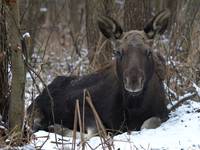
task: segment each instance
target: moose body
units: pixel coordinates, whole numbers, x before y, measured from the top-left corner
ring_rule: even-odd
[[[169,15],[169,11],[165,10],[154,17],[144,29],[144,31],[137,31],[133,30],[128,32],[123,32],[123,31],[117,22],[110,18],[106,17],[100,17],[98,24],[100,29],[104,36],[113,41],[115,45],[115,54],[116,58],[111,64],[96,72],[82,77],[73,77],[58,76],[48,87],[49,91],[53,99],[53,108],[46,88],[30,106],[28,109],[29,114],[34,106],[38,115],[34,119],[34,130],[43,129],[47,130],[49,125],[56,123],[57,124],[62,124],[65,128],[73,129],[76,100],[79,100],[81,114],[83,113],[83,109],[84,90],[86,89],[90,94],[92,102],[105,128],[115,131],[139,130],[144,121],[152,117],[157,117],[164,121],[168,118],[168,111],[165,104],[165,95],[163,85],[156,71],[156,64],[151,47],[151,41],[156,34],[157,33],[162,33],[166,27],[167,22]],[[94,131],[96,130],[96,124],[93,112],[86,102],[85,107],[85,118],[84,116],[85,127],[84,131],[88,133],[90,129]],[[55,122],[53,121],[52,110],[55,116]]]

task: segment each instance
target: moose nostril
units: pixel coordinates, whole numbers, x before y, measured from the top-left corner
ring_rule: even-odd
[[[143,81],[143,77],[139,77],[138,82],[139,80],[139,85],[142,85],[144,80]]]
[[[129,80],[126,76],[124,79],[124,83],[127,84],[129,83]]]

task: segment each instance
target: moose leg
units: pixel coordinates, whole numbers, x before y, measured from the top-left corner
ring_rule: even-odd
[[[144,121],[141,127],[141,131],[143,129],[154,129],[160,126],[161,124],[161,119],[158,117],[152,117]]]

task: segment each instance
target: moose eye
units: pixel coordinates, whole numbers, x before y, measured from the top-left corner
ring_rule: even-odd
[[[147,49],[146,52],[146,54],[148,57],[151,56],[152,52],[151,49]]]
[[[123,54],[122,50],[114,50],[113,53],[115,57],[120,58],[122,57],[122,52]]]

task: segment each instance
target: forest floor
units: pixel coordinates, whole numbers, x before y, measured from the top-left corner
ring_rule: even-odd
[[[184,105],[180,106],[175,112],[170,113],[170,118],[165,122],[161,124],[161,126],[155,129],[144,129],[140,131],[134,131],[129,134],[125,133],[116,136],[112,139],[108,139],[111,146],[113,150],[136,150],[140,149],[147,150],[153,149],[160,150],[195,150],[200,149],[200,133],[199,135],[200,127],[200,103],[192,101],[187,101]],[[58,146],[55,144],[56,140],[55,139],[55,133],[49,133],[44,131],[40,131],[35,133],[35,138],[30,142],[32,143],[23,147],[25,149],[32,149],[39,148],[47,150],[64,149],[71,149],[73,141],[72,137],[64,137],[57,135]],[[100,137],[96,136],[85,141],[85,150],[102,149],[108,149],[105,144],[102,144]],[[81,149],[83,148],[80,143],[80,139],[76,139],[76,149]]]

